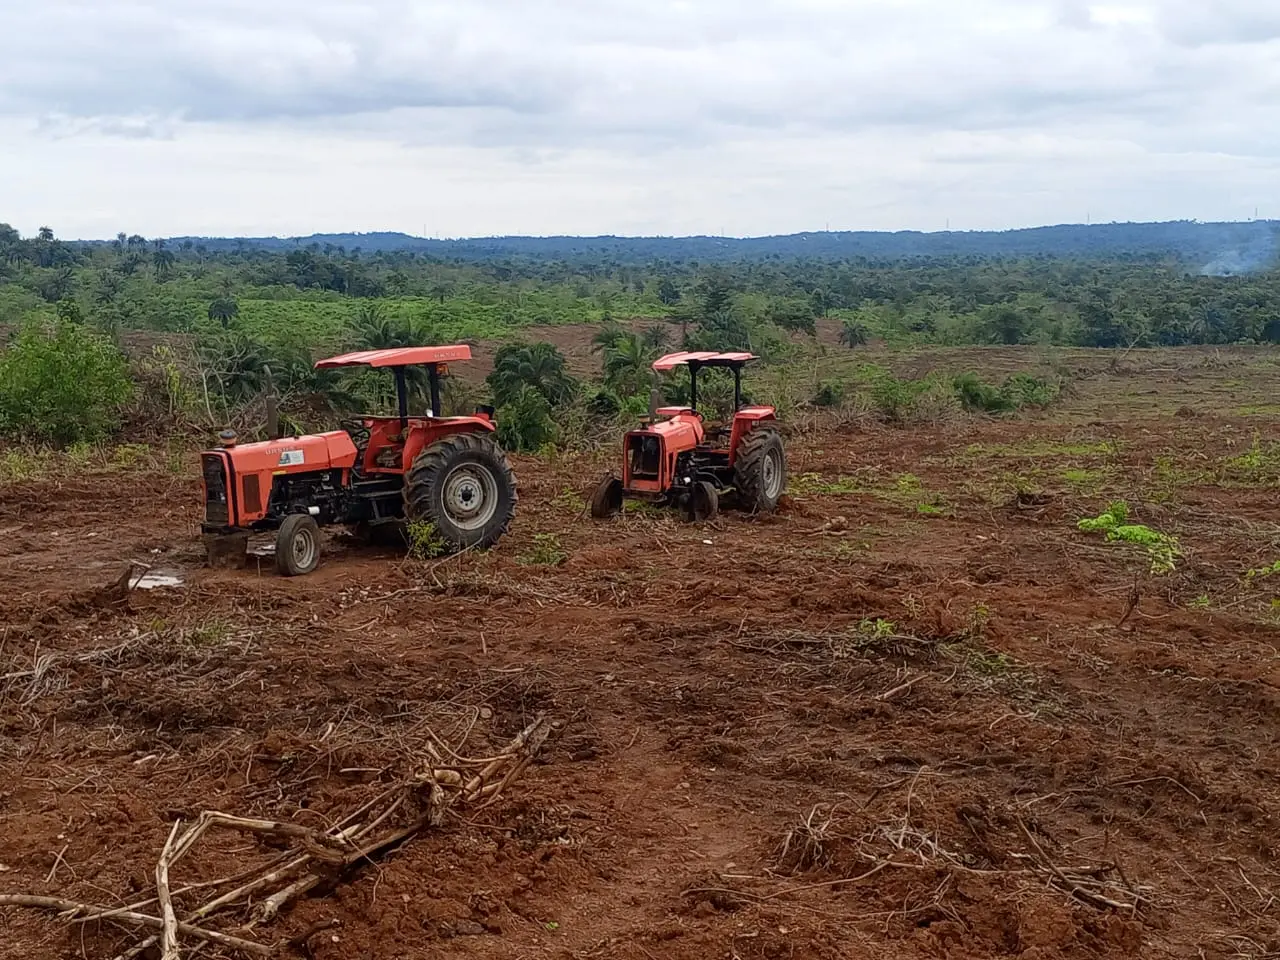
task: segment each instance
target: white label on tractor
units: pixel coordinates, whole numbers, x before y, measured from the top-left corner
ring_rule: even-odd
[[[304,464],[304,452],[301,450],[284,450],[281,454],[278,466],[292,466]]]

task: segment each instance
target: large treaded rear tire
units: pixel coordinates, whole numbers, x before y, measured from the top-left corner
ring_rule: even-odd
[[[738,505],[751,513],[770,513],[775,510],[786,485],[786,460],[782,439],[776,428],[769,426],[757,426],[742,440],[736,457],[734,471]]]
[[[505,532],[514,516],[517,499],[516,479],[506,455],[491,434],[462,433],[443,438],[419,453],[406,477],[404,495],[406,516],[410,522],[432,522],[436,531],[453,549],[486,548],[496,543]]]

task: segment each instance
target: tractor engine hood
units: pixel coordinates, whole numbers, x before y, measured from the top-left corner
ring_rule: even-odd
[[[205,453],[225,453],[238,474],[257,472],[299,472],[352,467],[356,462],[357,449],[350,436],[344,431],[339,430],[312,435],[218,447]]]

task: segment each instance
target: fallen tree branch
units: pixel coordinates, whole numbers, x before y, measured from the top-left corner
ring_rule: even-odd
[[[256,956],[271,957],[275,952],[275,947],[243,939],[178,921],[176,927],[178,933]],[[60,898],[17,894],[0,894],[0,906],[21,906],[77,914],[82,912],[105,913],[108,908]],[[111,919],[163,930],[165,922],[162,918],[130,911],[115,913]]]

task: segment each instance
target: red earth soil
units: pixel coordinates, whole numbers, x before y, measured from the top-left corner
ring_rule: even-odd
[[[268,561],[241,572],[205,569],[198,542],[199,488],[194,476],[142,469],[6,483],[0,493],[0,890],[116,905],[152,895],[155,862],[174,821],[207,809],[325,826],[421,761],[424,725],[471,756],[494,749],[540,712],[561,724],[541,757],[492,807],[452,821],[300,901],[271,925],[244,934],[234,911],[208,925],[270,944],[332,918],[341,924],[308,940],[312,957],[574,958],[1263,957],[1280,951],[1276,817],[1280,810],[1280,638],[1266,589],[1241,578],[1277,557],[1274,487],[1210,476],[1210,463],[1280,437],[1270,423],[1229,413],[1176,416],[1164,408],[1198,382],[1207,397],[1224,375],[1211,364],[1178,379],[1095,370],[1056,413],[1002,421],[965,417],[899,429],[836,414],[795,421],[787,438],[792,491],[775,517],[726,514],[703,526],[648,510],[602,525],[585,518],[583,498],[608,465],[608,454],[515,459],[521,498],[512,534],[490,553],[420,563],[331,534],[321,569],[302,579],[279,578]],[[0,957],[114,957],[140,938],[113,923],[75,925],[32,910],[0,907]],[[1142,556],[1074,526],[1123,494],[1140,522],[1179,535],[1184,554],[1173,574],[1152,576]],[[270,852],[247,838],[215,841],[180,866],[178,885],[237,873]],[[133,560],[179,576],[181,584],[111,597],[100,592]],[[558,566],[539,561],[534,534],[554,534],[566,557]]]

